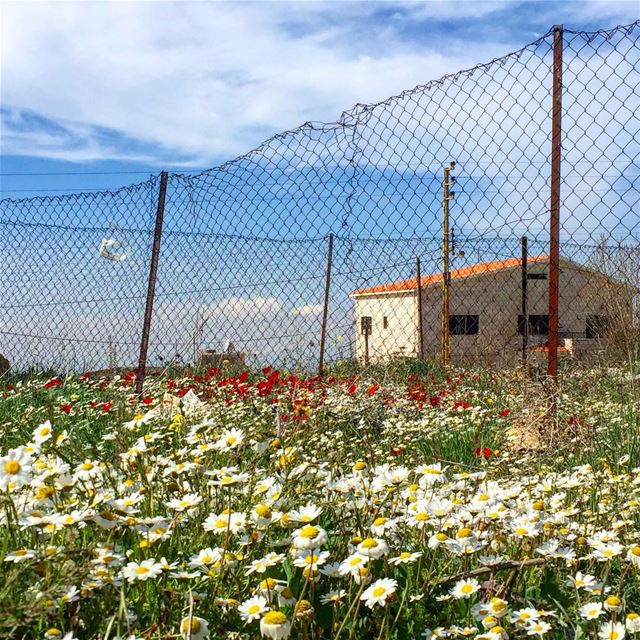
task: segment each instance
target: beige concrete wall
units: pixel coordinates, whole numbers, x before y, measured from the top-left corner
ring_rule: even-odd
[[[412,293],[397,294],[392,297],[386,296],[356,297],[355,302],[356,324],[356,352],[358,359],[363,360],[365,353],[365,342],[361,332],[361,317],[369,315],[372,319],[372,334],[369,338],[369,358],[373,362],[390,357],[405,355],[414,358],[417,354],[417,319],[416,296]],[[385,315],[387,319],[387,329],[383,328]]]
[[[518,333],[518,316],[521,311],[521,270],[517,268],[485,275],[452,281],[450,292],[450,315],[479,315],[479,335],[450,335],[451,361],[459,364],[486,359],[516,362],[519,357],[522,338]],[[364,357],[364,342],[360,332],[360,317],[367,314],[373,318],[373,332],[369,339],[371,360],[404,354],[411,356],[417,354],[417,301],[414,293],[405,294],[365,296],[356,298],[357,339],[356,344],[358,358]],[[614,308],[620,311],[620,315],[631,314],[631,296],[627,289],[596,274],[565,264],[560,269],[559,333],[584,334],[588,315],[613,315]],[[423,330],[426,357],[437,357],[441,348],[441,289],[439,285],[424,288],[423,293]],[[548,313],[548,280],[529,280],[529,315],[544,315]],[[548,264],[530,265],[529,273],[548,273]],[[547,336],[532,336],[529,343],[544,342]],[[388,317],[388,329],[383,328],[383,316]]]

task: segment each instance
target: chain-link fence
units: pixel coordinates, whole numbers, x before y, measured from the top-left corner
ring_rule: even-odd
[[[326,363],[354,357],[365,363],[398,356],[439,358],[448,350],[450,362],[491,361],[514,363],[524,355],[545,353],[557,338],[560,353],[584,360],[633,338],[638,328],[635,302],[640,284],[639,97],[640,22],[606,31],[580,32],[556,29],[515,53],[415,88],[376,104],[357,105],[332,124],[308,124],[275,136],[244,156],[197,175],[169,174],[148,353],[149,365],[221,359],[317,368],[323,336]],[[0,350],[17,369],[29,367],[71,367],[84,370],[136,366],[141,343],[160,183],[160,177],[118,191],[0,201],[0,288]],[[560,143],[559,260],[550,259],[554,77]],[[557,332],[549,295],[558,266]],[[554,32],[562,77],[561,92],[554,69]],[[416,278],[416,257],[420,262],[421,281]],[[443,172],[454,161],[448,181]]]

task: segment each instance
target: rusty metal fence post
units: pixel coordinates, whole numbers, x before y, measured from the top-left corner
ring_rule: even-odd
[[[419,257],[416,257],[416,284],[417,306],[417,312],[418,316],[417,320],[418,340],[418,359],[424,359],[424,342],[423,319],[423,304],[422,295],[421,272],[421,262]]]
[[[547,374],[553,377],[557,376],[558,364],[559,293],[560,219],[559,211],[560,207],[561,140],[562,135],[561,122],[562,100],[563,33],[563,25],[555,25],[554,29],[553,58],[552,122],[551,157],[550,225],[549,230],[549,321]]]
[[[529,321],[528,304],[528,240],[526,236],[521,237],[521,299],[522,329],[522,363],[525,368],[527,364],[528,348]]]
[[[319,364],[318,371],[318,376],[322,378],[324,371],[324,360],[326,337],[328,317],[329,300],[331,280],[331,275],[333,255],[333,241],[334,237],[333,233],[330,233],[328,239],[328,249],[326,275],[324,296],[323,313],[320,346]]]
[[[163,171],[161,175],[156,214],[154,236],[151,258],[145,309],[136,381],[136,392],[138,395],[142,393],[143,384],[146,372],[146,366],[151,323],[152,317],[159,256],[161,241],[168,175],[168,171]]]

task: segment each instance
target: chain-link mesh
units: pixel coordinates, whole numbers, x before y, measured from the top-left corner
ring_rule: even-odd
[[[333,243],[327,311],[325,360],[377,361],[397,356],[439,358],[448,331],[451,362],[485,361],[515,363],[523,356],[545,352],[549,329],[549,220],[553,67],[553,29],[537,41],[502,58],[442,78],[373,105],[357,105],[332,124],[311,124],[275,136],[244,156],[197,175],[169,174],[148,364],[201,361],[214,365],[225,359],[316,368],[322,332],[329,240]],[[0,309],[0,350],[18,369],[33,366],[93,369],[136,365],[140,345],[160,179],[112,192],[0,201],[1,300]],[[633,342],[639,327],[635,303],[640,279],[639,133],[640,22],[606,31],[563,33],[562,135],[560,237],[559,341],[562,353],[584,360]],[[443,168],[453,161],[448,244],[449,278],[443,278]],[[420,306],[417,293],[416,257],[421,261]],[[448,283],[448,314],[443,305],[443,279]],[[522,237],[527,243],[527,260],[523,261]]]

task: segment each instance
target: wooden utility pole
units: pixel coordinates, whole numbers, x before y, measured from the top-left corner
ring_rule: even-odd
[[[561,144],[562,80],[563,52],[563,25],[555,25],[554,30],[553,60],[552,115],[551,168],[550,215],[549,274],[549,310],[548,357],[547,370],[548,376],[557,377],[558,361],[559,296],[559,281],[560,191],[561,159]]]
[[[443,193],[443,248],[442,257],[443,261],[442,284],[442,307],[441,330],[442,343],[441,348],[441,362],[443,367],[447,367],[449,363],[450,337],[449,336],[449,298],[450,276],[449,257],[450,253],[449,238],[450,240],[449,221],[449,202],[454,198],[454,193],[450,191],[450,187],[454,184],[454,179],[451,175],[451,171],[455,169],[455,162],[451,162],[449,166],[444,168]]]
[[[161,173],[156,215],[154,236],[147,291],[146,302],[136,380],[136,392],[139,396],[142,392],[143,384],[146,372],[146,367],[150,330],[152,317],[159,256],[161,241],[168,175],[167,170]]]

